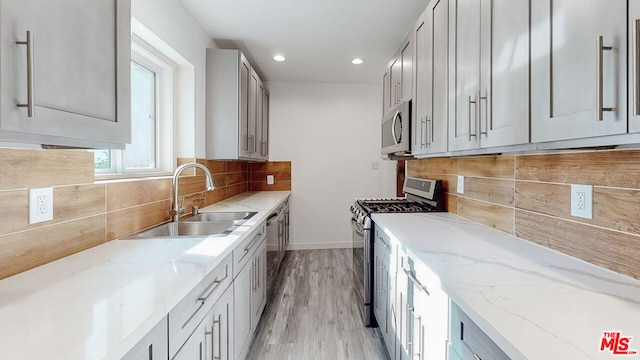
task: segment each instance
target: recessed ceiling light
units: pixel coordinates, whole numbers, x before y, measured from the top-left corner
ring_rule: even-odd
[[[280,55],[276,55],[273,57],[273,61],[274,60],[278,62],[282,62],[286,60],[286,58],[284,56]]]
[[[351,62],[353,63],[351,64],[358,65],[363,64],[364,60],[360,58],[354,58]]]

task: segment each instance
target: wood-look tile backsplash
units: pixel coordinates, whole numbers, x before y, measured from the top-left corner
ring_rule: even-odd
[[[411,176],[441,179],[445,188],[448,211],[469,219],[623,274],[640,279],[640,150],[608,150],[532,155],[490,156],[422,159],[407,161],[407,174]],[[570,216],[570,184],[584,184],[593,185],[593,220]],[[464,175],[464,194],[457,193],[457,175]]]
[[[103,181],[94,181],[93,154],[80,150],[35,150],[0,148],[0,204],[0,279],[19,273],[117,238],[169,221],[173,195],[170,176],[152,178]],[[180,180],[180,196],[185,198],[184,205],[188,214],[194,204],[203,207],[247,191],[251,188],[250,165],[245,162],[179,158],[177,164],[195,161],[207,166],[213,174],[216,185],[215,191],[205,191],[205,177],[202,171],[186,170]],[[28,188],[54,187],[54,220],[37,224],[28,224]],[[276,182],[280,188],[287,175],[277,175]],[[286,181],[290,189],[290,163],[288,163],[288,177]],[[281,190],[272,187],[255,190]]]

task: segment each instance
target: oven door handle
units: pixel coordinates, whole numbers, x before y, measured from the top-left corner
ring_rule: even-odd
[[[364,237],[364,229],[356,220],[352,218],[351,221],[351,225],[354,231],[359,234],[359,235]]]

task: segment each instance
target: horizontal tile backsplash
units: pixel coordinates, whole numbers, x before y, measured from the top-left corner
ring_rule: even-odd
[[[411,176],[442,179],[446,193],[446,203],[448,211],[469,219],[623,274],[640,279],[640,181],[640,150],[604,150],[562,153],[422,159],[407,161],[407,174]],[[593,220],[570,216],[570,184],[584,184],[593,185]],[[464,194],[457,193],[457,175],[464,176]]]
[[[0,173],[0,236],[0,279],[16,274],[120,237],[169,221],[172,204],[172,180],[170,176],[150,178],[102,181],[94,182],[93,154],[80,150],[33,150],[0,148],[0,162],[4,170]],[[203,207],[247,191],[250,187],[250,165],[245,162],[179,158],[177,164],[196,161],[208,167],[214,176],[217,188],[213,191],[205,191],[205,176],[201,170],[185,170],[180,179],[180,197],[184,197],[184,206],[188,215],[194,205]],[[28,224],[28,189],[35,187],[53,187],[54,201],[54,220],[36,224]],[[289,173],[287,183],[290,191],[290,162],[283,162],[288,164]],[[280,174],[275,183],[280,185]]]

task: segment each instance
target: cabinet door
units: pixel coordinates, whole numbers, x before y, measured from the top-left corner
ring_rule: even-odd
[[[529,66],[530,0],[482,0],[481,61],[480,95],[478,105],[481,148],[489,147],[524,144],[529,142],[529,88]]]
[[[142,340],[129,351],[121,360],[167,360],[169,356],[168,351],[168,324],[166,316],[146,335],[144,336]]]
[[[260,144],[261,159],[268,160],[269,154],[269,103],[270,97],[269,93],[265,87],[262,96],[262,120],[261,133],[262,141]]]
[[[399,53],[391,60],[389,67],[390,78],[391,86],[391,102],[390,108],[392,108],[400,102],[400,96],[402,81],[402,60]]]
[[[257,138],[256,140],[258,117],[258,107],[257,94],[260,89],[259,87],[261,82],[256,72],[252,69],[250,74],[249,95],[249,107],[247,129],[248,152],[247,157],[251,158],[255,157],[257,148],[256,146]]]
[[[478,125],[478,93],[479,81],[481,34],[480,24],[481,4],[480,0],[450,0],[450,7],[450,47],[450,56],[449,60],[453,75],[450,78],[450,85],[449,150],[459,150],[474,149],[479,147]]]
[[[210,337],[210,332],[207,320],[203,320],[198,326],[180,349],[172,360],[211,360],[210,353],[210,349],[207,345],[208,338]]]
[[[0,71],[1,85],[0,108],[0,140],[18,141],[89,147],[103,146],[123,148],[125,143],[130,142],[130,0],[104,0],[87,2],[82,0],[47,1],[27,0],[16,1],[2,0],[0,4]],[[27,108],[16,106],[28,103],[27,58],[27,45],[15,43],[26,41],[27,30],[33,35],[32,56],[34,117],[28,117]]]
[[[629,124],[628,128],[630,133],[640,132],[640,0],[628,0],[629,11],[628,36],[629,56],[628,61],[629,65],[628,74],[628,95],[629,101],[628,114]]]
[[[261,80],[258,78],[256,93],[256,100],[255,104],[256,110],[256,123],[255,150],[253,156],[257,159],[263,159],[263,133],[262,129],[263,123],[263,100],[264,86]]]
[[[234,280],[233,284],[234,296],[234,345],[234,354],[237,359],[243,359],[248,347],[252,331],[251,314],[251,298],[253,282],[252,276],[253,262],[247,263]]]
[[[210,325],[211,330],[209,334],[211,338],[209,342],[210,346],[211,360],[233,360],[233,346],[234,322],[233,318],[234,308],[233,288],[229,287],[214,306],[207,317],[207,320]]]
[[[429,8],[428,7],[419,19],[414,29],[414,53],[415,59],[414,63],[415,83],[413,98],[412,136],[413,140],[411,150],[413,155],[427,154],[428,132],[427,126],[432,119],[432,79],[433,57],[431,51],[431,40],[432,26]]]
[[[262,243],[257,249],[252,262],[252,269],[253,273],[252,278],[251,311],[251,328],[252,330],[256,328],[265,306],[266,302],[266,241],[262,241]]]
[[[448,104],[448,90],[447,83],[449,67],[448,66],[448,28],[449,24],[448,11],[448,0],[440,0],[431,2],[428,8],[432,26],[432,31],[430,40],[431,58],[428,63],[431,82],[432,83],[430,96],[431,102],[431,112],[430,117],[426,119],[426,132],[428,148],[428,153],[435,153],[446,152],[448,148],[448,121],[449,121],[447,108]]]
[[[531,108],[531,122],[532,142],[538,142],[582,138],[623,133],[627,131],[626,73],[627,35],[627,0],[586,0],[582,1],[562,0],[541,0],[531,2],[532,37],[531,42],[531,102],[536,105]],[[601,36],[603,46],[596,46]]]
[[[408,101],[412,99],[413,83],[413,51],[412,34],[410,34],[404,44],[400,52],[402,77],[401,76],[400,97],[399,101]]]
[[[389,329],[387,325],[387,314],[389,305],[388,282],[388,274],[385,262],[384,251],[381,245],[377,240],[374,246],[374,314],[385,342],[389,347]]]
[[[250,157],[249,133],[250,123],[250,111],[251,107],[250,98],[250,89],[252,85],[251,67],[245,57],[241,55],[240,68],[240,84],[239,88],[240,94],[240,116],[239,143],[241,146],[239,153],[241,157]]]
[[[390,79],[390,71],[386,71],[384,75],[383,76],[383,100],[382,113],[383,117],[390,111],[391,107],[391,93],[392,85]]]

